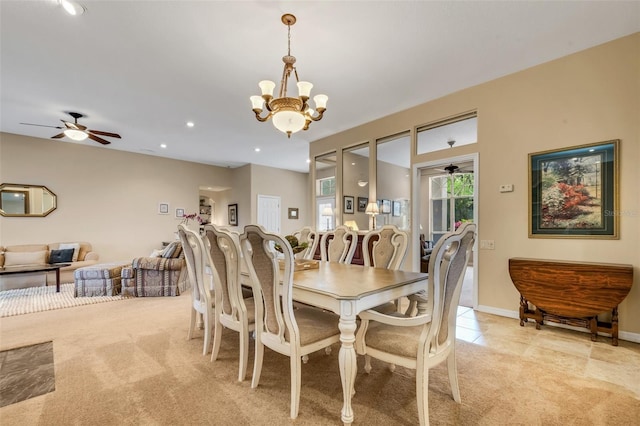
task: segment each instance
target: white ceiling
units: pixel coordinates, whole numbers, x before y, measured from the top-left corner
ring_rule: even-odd
[[[89,140],[82,142],[100,149],[124,150],[229,167],[252,163],[306,172],[309,142],[474,85],[639,31],[640,27],[640,1],[614,1],[340,1],[81,1],[87,11],[77,18],[66,15],[55,1],[0,1],[0,46],[1,131],[49,139],[57,129],[20,125],[24,122],[56,126],[71,118],[64,112],[77,111],[87,116],[79,121],[92,129],[119,133],[123,136],[105,147]],[[280,20],[282,13],[293,13],[299,20],[292,28],[291,53],[296,57],[299,77],[315,84],[312,94],[325,93],[330,97],[324,119],[311,124],[310,131],[294,134],[290,140],[268,123],[258,123],[251,110],[249,95],[259,94],[257,82],[265,78],[278,82],[282,72],[281,57],[286,54],[287,30]],[[50,143],[76,143],[64,138]],[[196,123],[192,129],[184,125],[189,119]]]

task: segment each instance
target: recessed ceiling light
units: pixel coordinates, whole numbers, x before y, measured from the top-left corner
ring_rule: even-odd
[[[161,144],[160,147],[164,149],[165,148],[167,148],[167,145],[165,144]]]
[[[255,148],[255,152],[259,152],[262,150],[259,148]]]
[[[65,11],[70,15],[74,16],[78,16],[84,13],[86,9],[84,6],[75,1],[71,0],[59,0],[59,4],[61,4]]]
[[[186,122],[187,127],[194,127],[194,122],[190,121]]]
[[[309,159],[307,159],[306,162],[308,164],[312,161]]]

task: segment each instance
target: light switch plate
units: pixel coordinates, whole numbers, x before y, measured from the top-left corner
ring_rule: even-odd
[[[501,186],[500,184],[499,190],[501,193],[508,192],[513,192],[514,188],[513,184],[502,184]]]

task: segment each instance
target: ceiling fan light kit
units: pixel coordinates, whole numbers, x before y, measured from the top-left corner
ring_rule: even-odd
[[[88,138],[88,134],[83,131],[75,129],[67,129],[63,131],[64,135],[75,141],[82,141]]]
[[[287,55],[283,57],[284,67],[278,97],[273,97],[275,86],[274,81],[264,80],[259,82],[261,95],[250,96],[252,108],[258,121],[263,122],[271,119],[275,127],[286,134],[290,138],[291,134],[303,130],[307,130],[312,121],[318,121],[322,119],[328,99],[327,95],[319,94],[314,97],[315,111],[309,107],[308,102],[313,84],[305,81],[299,81],[297,70],[295,66],[296,58],[290,53],[291,28],[296,22],[296,17],[291,14],[286,14],[281,17],[282,22],[288,27],[288,50]],[[298,91],[298,97],[287,97],[287,87],[292,71],[296,79]],[[264,107],[268,110],[267,115],[261,116]]]
[[[86,8],[82,5],[75,1],[71,0],[58,0],[58,2],[69,15],[76,16],[82,15],[85,12]]]

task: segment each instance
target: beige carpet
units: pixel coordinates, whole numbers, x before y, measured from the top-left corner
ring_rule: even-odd
[[[25,288],[0,291],[0,317],[4,317],[65,308],[120,300],[124,299],[121,295],[113,296],[74,297],[74,283],[60,284],[60,292],[56,292],[56,285],[50,286],[29,287]]]
[[[3,318],[0,331],[0,350],[53,340],[56,380],[55,391],[0,408],[1,425],[280,425],[337,425],[342,404],[342,392],[338,372],[338,346],[329,357],[322,352],[313,354],[303,368],[300,413],[296,421],[289,420],[289,359],[266,349],[260,387],[251,391],[249,381],[237,382],[237,333],[225,331],[219,360],[213,363],[201,355],[202,337],[186,341],[189,318],[190,297],[189,293],[173,298],[141,298]],[[558,369],[458,340],[459,379],[463,403],[459,405],[452,400],[445,370],[442,366],[431,371],[429,393],[431,425],[632,425],[640,420],[640,400],[610,383],[576,377]],[[392,374],[381,362],[374,362],[371,375],[365,374],[360,360],[353,402],[357,425],[414,425],[418,423],[415,399],[414,371],[399,368]]]

